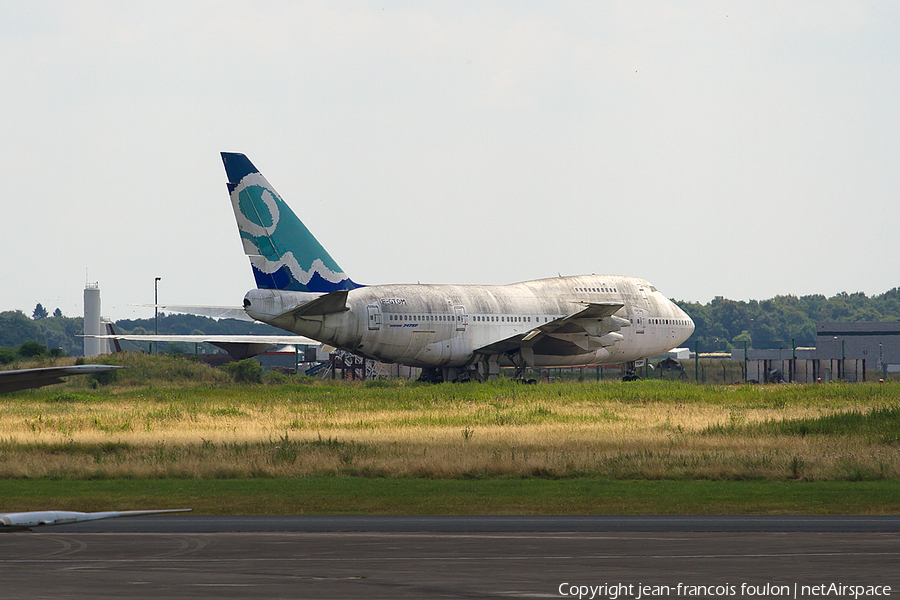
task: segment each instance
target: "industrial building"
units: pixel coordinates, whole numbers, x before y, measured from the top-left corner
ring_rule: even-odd
[[[780,381],[803,383],[824,382],[836,380],[853,382],[866,381],[866,370],[880,371],[883,376],[891,372],[900,372],[900,322],[821,322],[816,324],[816,346],[812,348],[792,348],[776,350],[749,350],[737,349],[732,351],[732,360],[745,362],[745,380],[759,383]]]
[[[870,369],[888,372],[900,372],[900,321],[892,322],[864,322],[852,323],[840,322],[816,324],[816,348],[821,358],[841,359],[846,358],[866,360]]]

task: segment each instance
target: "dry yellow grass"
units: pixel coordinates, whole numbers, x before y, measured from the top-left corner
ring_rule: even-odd
[[[404,387],[318,386],[159,388],[137,389],[121,386],[113,392],[88,392],[75,386],[55,392],[20,394],[0,399],[0,477],[255,477],[307,476],[336,473],[398,477],[465,477],[512,476],[642,478],[778,479],[799,478],[818,480],[900,476],[900,451],[896,443],[859,436],[762,434],[741,433],[741,426],[775,420],[809,418],[891,405],[895,391],[872,387],[872,394],[821,388],[706,388],[667,383],[622,385],[605,383],[523,387],[512,385]],[[708,431],[715,424],[732,428],[724,433]]]

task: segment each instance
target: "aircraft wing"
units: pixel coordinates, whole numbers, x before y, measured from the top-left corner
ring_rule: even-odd
[[[64,382],[63,377],[74,375],[98,373],[125,368],[121,366],[105,365],[77,365],[65,367],[55,367],[0,371],[0,393],[10,393],[16,391],[41,387]]]
[[[626,320],[612,316],[625,305],[618,303],[585,303],[583,308],[569,315],[543,324],[528,331],[489,344],[475,350],[474,352],[487,355],[504,353],[532,347],[543,338],[552,337],[573,343],[578,349],[587,352],[591,343],[599,345],[611,345],[623,336],[614,333],[628,322]]]
[[[281,335],[204,335],[198,334],[190,335],[120,334],[111,334],[107,335],[88,335],[82,336],[101,339],[122,340],[137,342],[203,343],[214,345],[224,350],[237,360],[254,356],[283,345],[320,345],[320,342],[301,336]]]
[[[0,513],[0,531],[15,531],[29,529],[33,527],[53,525],[61,525],[79,522],[124,517],[146,516],[150,515],[189,512],[193,509],[144,510],[95,512],[89,513],[69,511],[41,511],[10,513]]]

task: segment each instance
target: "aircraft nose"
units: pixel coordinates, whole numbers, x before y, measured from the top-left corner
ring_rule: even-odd
[[[689,329],[687,333],[688,333],[685,339],[687,339],[694,333],[695,329],[695,323],[687,313],[683,310],[679,309],[684,318],[688,324]]]

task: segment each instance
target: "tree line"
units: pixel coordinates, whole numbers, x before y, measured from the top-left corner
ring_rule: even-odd
[[[815,346],[816,322],[879,322],[900,320],[900,288],[894,288],[884,293],[870,297],[861,292],[850,294],[843,292],[829,298],[819,294],[801,296],[785,295],[766,300],[735,301],[718,296],[706,304],[680,301],[675,301],[695,322],[695,332],[685,344],[692,349],[698,344],[701,352],[724,351],[745,346],[756,349],[789,348],[795,346]]]

